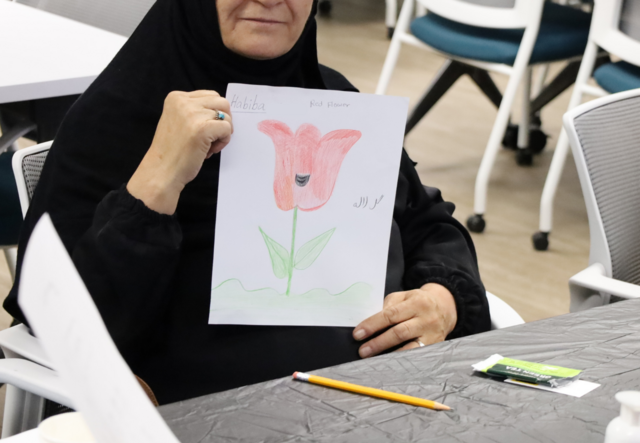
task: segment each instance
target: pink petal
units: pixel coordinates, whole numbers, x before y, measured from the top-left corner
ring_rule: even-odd
[[[293,209],[294,205],[294,201],[293,188],[295,184],[295,175],[292,171],[294,161],[295,149],[295,140],[294,135],[290,129],[285,123],[274,120],[266,120],[258,123],[258,130],[264,133],[270,137],[274,143],[276,154],[276,161],[274,177],[274,193],[277,205],[279,209],[286,211]]]
[[[323,206],[331,197],[340,168],[345,157],[351,148],[361,138],[361,132],[356,130],[345,130],[331,131],[320,139],[313,152],[312,170],[308,184],[303,187],[294,186],[294,200],[299,208],[304,211],[313,211]],[[294,174],[299,173],[294,168]]]
[[[318,128],[311,124],[303,124],[297,129],[295,136],[295,150],[292,174],[312,174],[314,154],[321,139],[321,133]]]

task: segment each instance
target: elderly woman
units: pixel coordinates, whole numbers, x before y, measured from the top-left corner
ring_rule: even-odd
[[[44,212],[48,212],[87,286],[113,338],[132,370],[149,384],[162,404],[305,371],[369,357],[393,349],[407,349],[489,329],[489,313],[472,243],[465,229],[452,218],[453,204],[445,203],[436,189],[426,193],[408,156],[403,152],[390,243],[384,310],[352,329],[335,327],[283,327],[208,325],[220,152],[233,136],[233,119],[225,95],[228,82],[356,91],[341,74],[318,64],[314,0],[158,0],[121,52],[69,111],[52,147],[23,228],[19,250],[24,250],[33,226]],[[25,321],[16,301],[18,280],[4,306],[15,318]]]

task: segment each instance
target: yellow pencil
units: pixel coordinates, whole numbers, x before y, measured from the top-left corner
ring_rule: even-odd
[[[294,379],[333,388],[356,393],[388,400],[412,405],[437,410],[452,410],[447,406],[434,401],[419,398],[368,387],[358,385],[300,372],[296,372],[292,375]]]

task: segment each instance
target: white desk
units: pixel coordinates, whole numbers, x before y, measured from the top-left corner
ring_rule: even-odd
[[[28,100],[76,94],[82,93],[108,64],[126,41],[125,37],[30,7],[5,0],[0,0],[0,103]]]

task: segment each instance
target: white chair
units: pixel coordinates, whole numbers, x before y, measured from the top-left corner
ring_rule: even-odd
[[[564,124],[577,167],[589,218],[591,247],[588,268],[572,277],[570,281],[571,301],[570,310],[573,312],[608,303],[616,299],[640,298],[640,222],[640,101],[640,88],[604,97],[579,106],[565,114]]]
[[[595,0],[589,39],[570,101],[568,111],[579,105],[585,95],[599,97],[612,93],[640,87],[640,59],[640,26],[634,24],[640,21],[640,3],[621,0]],[[542,251],[548,249],[550,232],[552,228],[553,204],[555,196],[569,150],[567,135],[564,129],[560,134],[545,183],[541,199],[539,229],[532,237],[534,248]],[[621,59],[621,62],[605,64],[594,71],[600,48]],[[588,83],[593,75],[599,86],[593,86]]]
[[[23,4],[74,20],[127,37],[131,35],[156,0],[28,0],[14,0],[15,2]]]
[[[487,292],[486,294],[489,305],[491,320],[491,330],[501,329],[522,324],[524,324],[524,320],[522,318],[514,309],[501,299],[491,293]]]
[[[67,395],[37,339],[29,333],[28,327],[22,325],[18,325],[0,332],[0,345],[6,358],[0,361],[0,381],[7,384],[2,433],[3,438],[34,428],[42,420],[44,398],[69,407],[73,407],[71,400]],[[25,215],[51,143],[47,142],[42,144],[20,150],[13,155],[12,164],[18,188],[22,210]]]
[[[443,90],[435,94],[439,98],[450,85],[450,78],[461,74],[452,72],[452,68],[460,69],[460,65],[509,75],[509,81],[503,97],[494,85],[494,91],[488,91],[481,83],[477,83],[499,108],[498,114],[485,150],[476,181],[474,215],[467,220],[467,227],[474,232],[482,232],[486,226],[484,218],[490,174],[507,127],[513,102],[519,85],[523,86],[522,115],[518,137],[517,159],[519,164],[531,164],[532,152],[529,148],[529,134],[531,110],[531,69],[533,65],[568,59],[582,54],[587,37],[589,20],[588,16],[575,9],[538,0],[409,0],[404,3],[376,90],[377,94],[384,94],[387,89],[403,43],[408,44],[442,54],[449,60],[435,82],[444,82]],[[421,5],[429,11],[426,16],[412,20],[415,5]],[[556,25],[560,19],[564,26]],[[515,30],[524,30],[518,35]]]
[[[50,141],[19,150],[13,155],[12,164],[22,211],[23,217],[25,217],[32,197],[39,180],[42,169],[51,146],[53,142]]]

